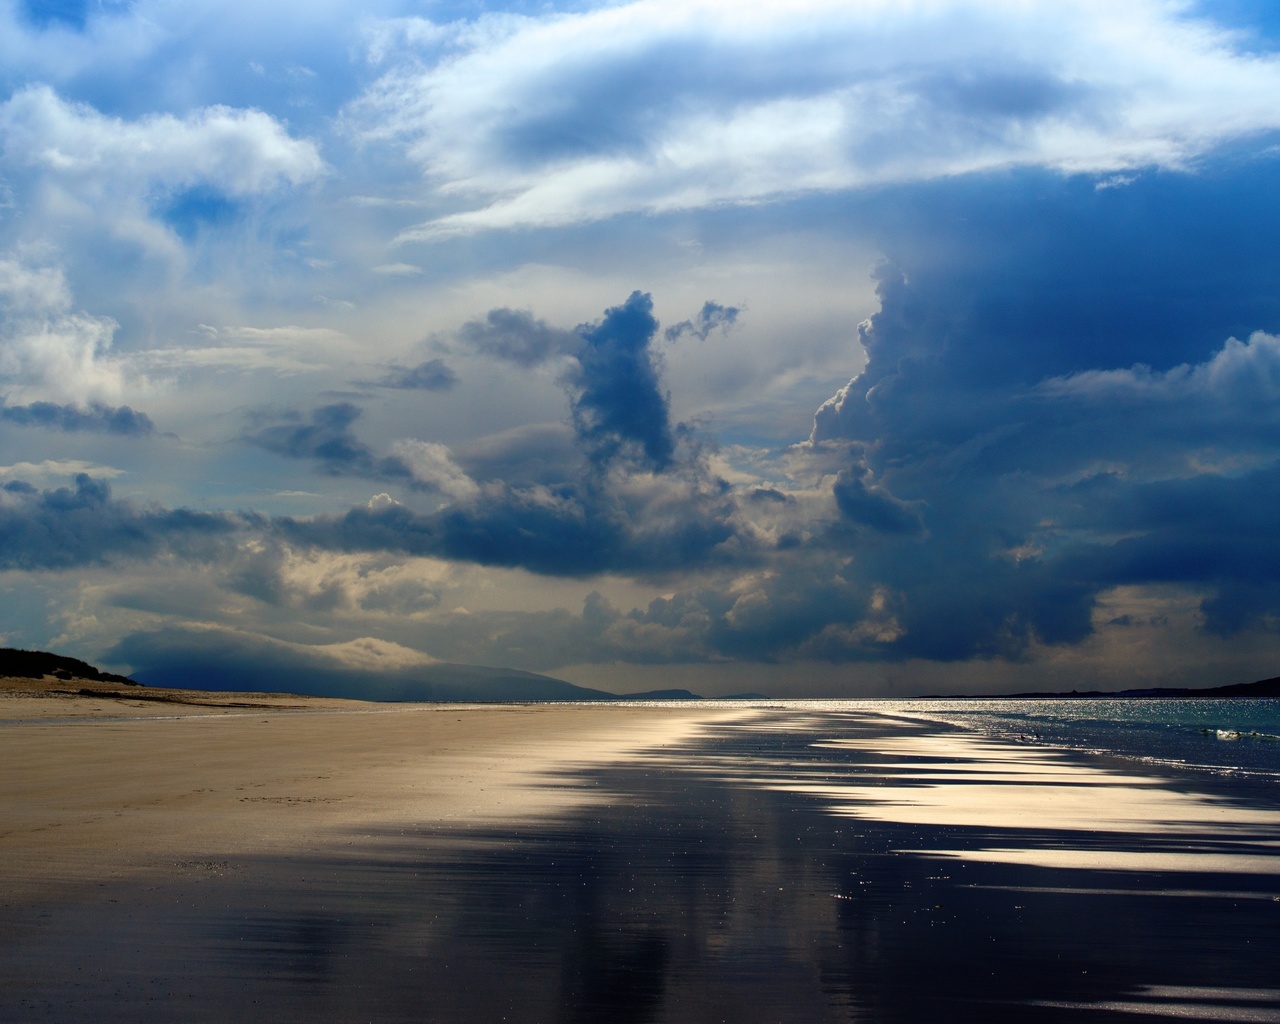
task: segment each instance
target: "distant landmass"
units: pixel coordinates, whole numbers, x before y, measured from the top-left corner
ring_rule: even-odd
[[[615,695],[547,676],[518,670],[449,663],[436,663],[404,669],[383,671],[313,665],[264,664],[226,660],[210,665],[161,663],[134,674],[143,686],[213,691],[284,692],[308,696],[348,698],[382,702],[419,701],[568,701],[617,699]]]
[[[77,679],[133,685],[139,685],[133,680],[124,676],[104,672],[83,661],[42,651],[31,651],[0,647],[0,676],[19,678],[40,679],[47,675],[66,680]]]
[[[686,689],[668,689],[619,694],[576,685],[557,678],[520,670],[448,663],[435,663],[394,670],[363,670],[326,665],[290,663],[278,658],[237,656],[236,652],[224,652],[216,659],[158,658],[131,678],[102,671],[83,661],[46,652],[1,648],[0,653],[0,676],[37,679],[49,676],[68,681],[76,679],[162,689],[254,693],[278,693],[387,702],[449,702],[673,700],[700,700],[707,699]],[[743,694],[719,699],[768,699],[758,694]]]
[[[924,699],[1094,699],[1098,698],[1139,699],[1280,699],[1280,676],[1245,684],[1233,684],[1209,688],[1136,688],[1117,691],[1076,691],[1046,692],[1042,691],[1005,694],[955,695],[930,695]]]

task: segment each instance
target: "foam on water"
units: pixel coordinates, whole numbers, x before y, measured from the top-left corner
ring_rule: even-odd
[[[903,710],[1024,742],[1044,743],[1215,772],[1280,777],[1280,700],[1192,700],[1091,698],[902,702]]]

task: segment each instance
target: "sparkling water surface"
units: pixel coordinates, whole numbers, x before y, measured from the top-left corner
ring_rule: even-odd
[[[1036,699],[885,702],[884,711],[896,705],[899,709],[949,723],[984,730],[1000,736],[1220,772],[1236,771],[1280,777],[1280,700],[1121,699],[1109,698]]]

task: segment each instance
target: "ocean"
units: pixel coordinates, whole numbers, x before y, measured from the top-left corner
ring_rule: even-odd
[[[982,730],[999,737],[1133,759],[1153,765],[1164,765],[1219,774],[1248,774],[1280,779],[1280,700],[1126,699],[1038,699],[940,700],[891,702],[901,712],[916,714],[958,726]]]

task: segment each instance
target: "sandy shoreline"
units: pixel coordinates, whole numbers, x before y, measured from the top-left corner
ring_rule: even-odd
[[[677,742],[704,723],[738,719],[743,712],[711,707],[646,708],[553,704],[497,705],[382,704],[288,695],[145,690],[79,681],[13,682],[0,695],[0,875],[7,905],[52,899],[67,887],[185,871],[190,865],[342,842],[368,824],[513,820],[551,812],[586,798],[569,787],[542,784],[552,768],[619,758],[634,749]]]
[[[1280,798],[1269,788],[1234,789],[1230,779],[1194,779],[1046,747],[1022,746],[875,705],[843,710],[715,705],[388,705],[271,695],[106,693],[53,680],[37,690],[9,687],[0,708],[0,1018],[27,1021],[173,1020],[378,1021],[743,1021],[1012,1022],[1153,1019],[1280,1021],[1271,956],[1280,907]]]

